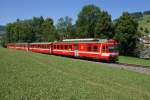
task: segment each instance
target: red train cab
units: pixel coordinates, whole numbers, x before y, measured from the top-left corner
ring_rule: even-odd
[[[119,55],[117,46],[118,44],[115,40],[99,39],[65,39],[67,40],[63,40],[63,42],[57,42],[53,43],[53,54],[57,54],[61,55],[72,56],[79,57],[90,58],[104,60],[110,61],[114,61],[118,60],[118,55]]]

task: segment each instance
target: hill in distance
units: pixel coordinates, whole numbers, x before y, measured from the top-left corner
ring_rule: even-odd
[[[139,24],[138,29],[143,35],[149,34],[150,36],[150,11],[146,11],[142,12],[134,12],[129,14],[134,18],[134,19],[138,21]],[[118,18],[113,21],[115,23],[118,19]]]
[[[134,17],[134,19],[138,21],[139,25],[138,29],[143,35],[150,34],[150,11],[146,11],[142,12],[138,12],[130,13],[130,15]]]
[[[4,34],[5,32],[5,26],[0,25],[0,34]]]
[[[143,34],[149,34],[150,36],[150,15],[143,15],[142,19],[138,20],[139,24],[139,28],[138,26],[139,31]]]

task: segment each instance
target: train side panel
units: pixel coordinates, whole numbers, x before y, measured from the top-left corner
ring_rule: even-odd
[[[47,43],[43,44],[45,43],[39,44],[41,43],[37,44],[39,43],[33,43],[29,45],[29,51],[42,53],[46,53],[51,54],[51,50],[52,51],[51,49],[52,45],[51,43]]]
[[[54,54],[61,55],[70,56],[74,56],[73,44],[71,43],[53,43],[53,51],[52,49],[53,53]]]

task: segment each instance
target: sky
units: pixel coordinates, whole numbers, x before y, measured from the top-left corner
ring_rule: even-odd
[[[141,11],[150,10],[150,0],[0,0],[0,25],[6,25],[7,23],[16,21],[17,18],[22,19],[29,19],[33,17],[34,16],[42,16],[45,18],[49,17],[53,19],[55,24],[56,24],[58,19],[61,17],[68,16],[72,18],[73,19],[73,23],[75,23],[77,19],[77,17],[83,6],[89,4],[93,4],[97,6],[102,10],[107,11],[112,17],[112,19],[115,19],[122,15],[122,12],[126,11],[131,12],[137,12]]]

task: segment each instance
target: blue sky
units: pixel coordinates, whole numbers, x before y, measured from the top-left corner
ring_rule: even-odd
[[[29,19],[33,17],[34,16],[38,16],[51,17],[54,21],[56,25],[57,21],[60,17],[67,16],[71,17],[73,19],[73,23],[75,23],[78,14],[81,10],[84,5],[90,4],[94,4],[101,8],[101,10],[103,10],[108,11],[108,12],[112,17],[112,19],[118,18],[122,13],[123,11],[134,12],[141,11],[150,10],[150,0],[0,0],[0,25],[6,25],[7,23],[15,21],[17,18],[22,19]]]

